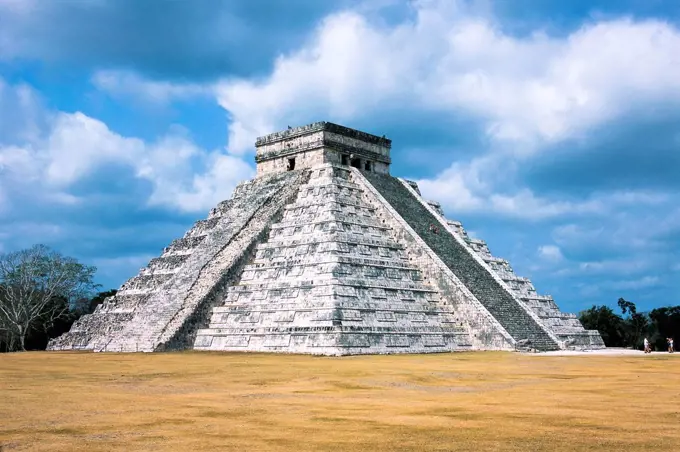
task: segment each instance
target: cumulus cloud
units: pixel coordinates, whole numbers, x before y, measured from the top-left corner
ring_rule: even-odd
[[[567,199],[538,195],[530,188],[512,186],[504,190],[500,188],[503,180],[511,181],[515,173],[515,162],[500,154],[487,155],[466,163],[456,162],[433,178],[416,180],[425,198],[438,200],[447,211],[454,215],[471,212],[484,213],[536,221],[571,216],[599,216],[610,215],[622,207],[656,207],[666,204],[672,204],[674,198],[671,194],[643,189],[632,190],[624,188],[591,192],[587,196]]]
[[[366,118],[388,110],[442,114],[443,121],[450,116],[471,116],[484,125],[487,154],[467,162],[456,162],[435,177],[418,181],[424,194],[456,212],[487,212],[536,220],[572,215],[596,215],[611,211],[614,206],[657,202],[658,194],[625,189],[593,194],[587,199],[558,199],[542,197],[524,186],[499,189],[499,179],[510,180],[524,160],[566,140],[585,140],[590,132],[637,109],[661,103],[680,105],[680,30],[671,24],[660,20],[635,20],[628,18],[588,23],[566,35],[554,37],[539,30],[521,37],[505,33],[488,11],[473,10],[467,2],[415,1],[411,17],[391,27],[352,9],[327,16],[299,50],[278,57],[269,76],[256,79],[233,78],[220,81],[215,88],[218,102],[230,115],[228,149],[235,154],[250,152],[255,137],[291,125],[328,117],[341,122]]]
[[[238,153],[259,134],[279,128],[292,121],[317,115],[327,115],[341,120],[369,115],[388,105],[399,108],[471,114],[485,121],[487,134],[495,140],[522,144],[512,148],[517,153],[536,151],[536,144],[573,138],[646,102],[662,100],[680,100],[680,32],[670,24],[661,21],[621,19],[585,25],[566,37],[551,37],[538,31],[526,37],[507,35],[488,17],[474,14],[460,2],[416,1],[414,16],[393,28],[377,24],[357,12],[348,11],[328,16],[303,48],[278,58],[270,75],[262,80],[225,80],[218,89],[218,101],[231,114],[230,149]]]
[[[198,147],[178,129],[172,130],[166,135],[153,142],[147,142],[137,138],[120,136],[103,123],[82,113],[51,112],[42,129],[33,129],[15,144],[8,145],[0,141],[0,194],[4,193],[5,205],[11,201],[8,193],[13,190],[24,189],[38,190],[41,198],[59,203],[70,204],[77,202],[77,198],[69,193],[70,186],[97,171],[103,171],[110,165],[126,167],[138,178],[149,182],[153,187],[148,203],[152,205],[162,205],[189,212],[206,210],[217,202],[228,197],[234,186],[241,180],[251,177],[254,172],[250,165],[242,160],[219,151],[206,151]],[[12,87],[5,84],[1,94],[12,91]],[[14,89],[16,99],[23,99],[15,93],[25,89],[21,86]],[[12,96],[0,96],[0,106],[2,100]]]
[[[538,248],[538,254],[542,259],[553,262],[557,262],[562,260],[564,258],[561,251],[559,247],[555,245],[543,245]]]

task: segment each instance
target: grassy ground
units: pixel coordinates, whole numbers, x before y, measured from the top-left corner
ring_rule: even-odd
[[[78,451],[193,450],[285,451],[316,450],[424,451],[481,450],[506,451],[570,451],[577,450],[680,451],[680,358],[668,355],[547,357],[504,353],[480,353],[329,358],[304,356],[197,353],[140,354],[22,353],[0,355],[0,450]]]

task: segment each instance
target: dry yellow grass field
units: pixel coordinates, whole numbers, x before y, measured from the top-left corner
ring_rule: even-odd
[[[229,450],[248,451],[360,450],[381,451],[452,451],[456,450],[535,451],[613,450],[620,451],[680,451],[680,358],[668,355],[638,356],[537,356],[506,353],[475,353],[331,358],[289,355],[194,353],[151,354],[23,353],[0,355],[0,451],[30,450],[45,451]]]

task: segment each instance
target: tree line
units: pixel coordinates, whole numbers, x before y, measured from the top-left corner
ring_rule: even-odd
[[[91,313],[106,297],[114,295],[116,291],[97,292],[101,286],[93,282],[97,267],[82,264],[73,258],[65,256],[43,245],[36,245],[32,248],[8,253],[0,253],[0,352],[27,350],[44,350],[50,339],[69,331],[72,325],[80,316]]]
[[[609,307],[604,305],[599,306],[595,305],[579,313],[579,319],[585,328],[599,331],[607,347],[624,347],[642,350],[644,338],[648,339],[653,350],[662,351],[667,349],[666,338],[680,338],[680,306],[672,306],[656,308],[648,312],[638,312],[636,305],[632,302],[620,297],[617,303],[621,313],[619,314]]]

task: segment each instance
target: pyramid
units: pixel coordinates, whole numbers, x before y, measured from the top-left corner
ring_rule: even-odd
[[[484,242],[469,237],[460,222],[447,219],[438,203],[423,199],[416,183],[389,175],[391,140],[327,122],[319,122],[260,137],[256,143],[257,177],[236,187],[231,199],[224,201],[167,248],[91,314],[78,319],[69,332],[50,342],[49,350],[81,349],[97,351],[145,352],[182,349],[296,353],[332,355],[441,352],[465,350],[525,350],[592,349],[605,347],[598,332],[585,330],[575,315],[561,312],[551,296],[539,295],[529,279],[516,276],[508,261],[493,256]]]

